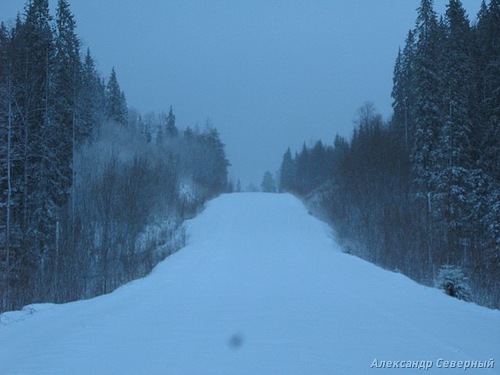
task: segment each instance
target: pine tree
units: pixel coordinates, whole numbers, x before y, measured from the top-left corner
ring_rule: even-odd
[[[398,127],[404,127],[405,123],[405,98],[404,91],[403,68],[403,58],[401,49],[399,49],[398,52],[393,72],[393,88],[391,94],[393,101],[392,105],[393,111],[393,116],[392,120],[394,125]]]
[[[263,192],[274,193],[276,192],[276,188],[274,179],[271,173],[272,172],[266,171],[264,174],[261,184],[261,191]]]
[[[61,203],[64,202],[68,187],[73,184],[73,177],[72,166],[77,140],[77,118],[78,114],[77,99],[80,88],[81,72],[81,64],[79,54],[80,43],[76,35],[76,23],[66,0],[59,0],[56,19],[57,29],[55,45],[56,46],[54,76],[54,106],[53,119],[55,131],[57,138],[52,145],[57,154],[59,173],[61,180],[58,186]]]
[[[164,141],[164,135],[163,131],[162,126],[158,126],[158,130],[156,134],[156,144],[158,147],[162,145],[163,145]]]
[[[127,109],[125,97],[123,91],[121,91],[117,78],[116,73],[114,67],[112,70],[111,75],[106,88],[106,111],[107,119],[115,122],[119,124],[126,125],[128,121],[127,118]]]
[[[78,107],[79,111],[78,122],[76,129],[76,141],[77,145],[91,138],[95,130],[99,128],[105,116],[105,89],[97,72],[94,60],[88,48],[87,50],[82,69],[81,85],[78,97]]]
[[[414,31],[410,30],[408,33],[403,51],[399,51],[394,70],[393,87],[392,93],[394,114],[393,117],[393,126],[399,129],[406,146],[409,147],[412,142],[414,116],[415,94],[415,69],[414,65],[416,52],[415,37]]]
[[[439,273],[436,280],[436,287],[443,290],[448,296],[454,297],[458,299],[466,301],[470,301],[472,296],[469,286],[467,282],[467,278],[460,267],[449,265],[445,265],[440,268]]]
[[[442,121],[440,88],[442,88],[439,49],[439,31],[437,19],[431,0],[422,0],[418,13],[415,31],[416,35],[415,80],[415,125],[412,136],[413,140],[412,149],[414,185],[417,197],[426,197],[434,193],[435,187],[431,184],[437,167],[435,159],[435,151],[437,147],[439,127]]]
[[[470,107],[470,93],[472,89],[472,80],[471,41],[471,33],[468,19],[459,0],[450,0],[446,13],[447,35],[444,52],[444,65],[443,82],[444,88],[443,96],[444,106],[447,111],[444,126],[441,130],[442,140],[447,160],[447,164],[470,168],[470,161],[472,153],[470,141],[471,135],[471,128],[470,115],[468,111]]]
[[[64,75],[67,62],[62,55],[68,51],[64,49],[63,35],[67,36],[66,31],[71,30],[71,20],[62,21],[62,12],[58,17],[58,28],[54,32],[51,26],[52,20],[49,14],[48,1],[34,0],[27,3],[25,21],[18,17],[9,41],[9,96],[8,147],[7,172],[10,188],[8,219],[9,223],[10,263],[15,265],[11,299],[16,305],[38,298],[47,292],[46,286],[51,284],[52,275],[57,263],[59,216],[62,206],[66,203],[71,182],[71,143],[72,123],[68,121],[67,110],[73,104],[67,101],[74,99],[75,87],[70,87],[72,75]],[[72,51],[73,58],[78,59],[78,49]],[[69,27],[64,32],[63,25]]]
[[[292,192],[295,187],[295,175],[294,164],[291,153],[290,148],[288,148],[283,157],[282,163],[280,169],[280,179],[279,188],[280,192]]]
[[[22,265],[18,277],[20,289],[36,290],[35,285],[42,282],[46,269],[51,263],[51,251],[54,247],[57,206],[59,193],[53,183],[54,172],[57,172],[57,163],[54,150],[51,143],[55,138],[54,125],[52,121],[54,97],[51,85],[54,71],[54,43],[47,0],[35,0],[27,4],[25,23],[19,23],[15,43],[17,44],[13,64],[15,68],[14,79],[21,89],[16,97],[16,121],[20,125],[19,151],[21,166],[16,171],[19,175],[19,216],[21,232],[21,252],[18,258]]]
[[[212,197],[226,191],[228,180],[227,178],[229,163],[225,156],[224,145],[220,139],[217,129],[211,126],[209,120],[207,120],[207,129],[201,134],[194,132],[188,127],[184,133],[183,148],[192,152],[180,154],[183,165],[180,169],[190,170],[191,174],[190,178],[198,185],[204,187],[205,193],[207,198]]]
[[[309,193],[312,189],[313,185],[313,177],[311,169],[311,164],[310,151],[304,142],[301,151],[295,159],[295,163],[296,171],[297,176],[301,176],[301,178],[295,181],[296,187],[296,192],[302,195]]]
[[[0,311],[7,310],[10,306],[10,286],[12,278],[11,255],[13,246],[12,241],[12,200],[13,196],[12,173],[12,159],[13,155],[12,138],[13,133],[12,122],[13,106],[12,67],[10,63],[9,52],[10,39],[5,25],[1,22],[0,27],[0,162],[0,231],[4,233],[0,241]]]
[[[323,144],[321,140],[316,142],[310,153],[310,169],[312,188],[318,187],[323,183],[329,178],[331,177],[330,168],[328,161],[329,159],[329,151]]]
[[[170,106],[169,115],[168,113],[166,124],[166,133],[168,137],[174,137],[178,135],[178,130],[175,123],[175,116],[173,112],[172,106]]]
[[[476,41],[477,87],[478,107],[475,113],[479,126],[479,134],[475,132],[478,146],[478,155],[481,167],[486,172],[500,184],[500,160],[498,156],[500,152],[500,41],[500,0],[491,0],[488,7],[483,4],[479,14],[476,30]]]
[[[446,27],[446,37],[443,50],[443,73],[442,88],[443,118],[442,125],[438,130],[438,142],[434,151],[434,161],[437,167],[432,179],[432,183],[435,188],[435,200],[441,211],[447,227],[449,256],[459,248],[459,237],[464,236],[468,228],[467,214],[468,210],[466,197],[470,194],[473,185],[471,169],[473,167],[471,137],[471,123],[468,111],[470,107],[469,99],[472,88],[472,63],[470,57],[470,27],[464,10],[459,0],[451,0],[447,8],[445,21]]]

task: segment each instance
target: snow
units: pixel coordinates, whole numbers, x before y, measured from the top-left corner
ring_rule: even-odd
[[[178,187],[178,191],[179,197],[183,200],[188,203],[192,203],[196,201],[197,199],[195,190],[196,189],[192,187],[195,185],[192,181],[181,181]]]
[[[155,263],[163,259],[167,256],[183,246],[185,234],[184,231],[184,226],[179,224],[175,218],[169,218],[164,220],[158,221],[153,224],[147,226],[138,236],[135,243],[135,248],[138,253],[147,253],[151,251],[153,252],[151,257]]]
[[[500,312],[450,298],[439,290],[422,286],[399,274],[383,270],[367,262],[341,252],[333,240],[327,225],[308,214],[299,200],[287,194],[242,193],[224,195],[210,202],[203,213],[187,223],[188,245],[158,265],[148,277],[132,282],[105,296],[61,305],[43,304],[28,306],[24,310],[0,314],[0,374],[218,374],[378,374],[417,373],[423,369],[374,368],[384,361],[431,361],[433,366],[427,373],[446,374],[462,373],[463,369],[443,367],[444,361],[477,361],[500,360]],[[500,364],[495,363],[495,368],[468,369],[466,373],[499,374]]]

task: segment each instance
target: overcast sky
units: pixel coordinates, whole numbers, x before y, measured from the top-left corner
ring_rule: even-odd
[[[294,151],[299,150],[303,142],[309,144],[320,139],[331,145],[336,133],[350,137],[357,109],[366,101],[372,101],[385,119],[391,115],[392,72],[398,47],[403,45],[408,30],[413,27],[420,0],[341,0],[308,1],[230,0],[225,1],[109,0],[70,0],[71,8],[76,17],[78,34],[85,48],[89,46],[102,74],[108,77],[113,65],[129,105],[142,113],[167,111],[172,104],[180,129],[198,124],[202,129],[207,116],[219,130],[232,166],[230,173],[234,179],[240,178],[244,187],[251,182],[259,185],[265,170],[276,171],[288,146]],[[0,20],[7,21],[23,10],[25,0],[0,0]],[[462,0],[471,21],[475,21],[481,0]],[[435,9],[440,14],[444,13],[447,0],[435,0]],[[55,8],[57,0],[50,0],[51,8]]]

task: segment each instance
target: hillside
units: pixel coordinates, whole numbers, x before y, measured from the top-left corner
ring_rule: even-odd
[[[89,300],[59,305],[45,304],[28,306],[24,310],[0,314],[0,374],[281,374],[399,374],[402,369],[380,368],[382,361],[398,361],[398,367],[432,363],[431,374],[459,374],[464,369],[444,368],[446,361],[477,361],[500,360],[500,312],[450,298],[438,290],[424,287],[399,274],[383,270],[355,257],[342,253],[333,241],[328,226],[309,215],[299,200],[288,194],[243,193],[223,195],[209,202],[204,212],[188,223],[188,245],[158,265],[149,276],[126,285],[110,294]],[[492,369],[468,369],[467,373],[500,374],[500,363]],[[405,369],[404,373],[421,371],[416,369]]]

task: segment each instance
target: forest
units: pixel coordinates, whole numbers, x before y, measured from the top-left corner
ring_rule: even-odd
[[[331,224],[345,251],[391,270],[402,273],[425,285],[434,286],[438,279],[451,270],[471,289],[463,298],[491,308],[500,308],[500,0],[490,0],[488,4],[483,1],[475,22],[470,22],[460,0],[450,0],[443,16],[436,15],[432,0],[422,0],[418,9],[415,26],[407,34],[405,44],[396,57],[393,79],[393,116],[385,122],[369,101],[359,109],[355,129],[350,140],[337,135],[331,146],[319,142],[293,154],[289,148],[284,155],[280,170],[280,190],[291,192],[303,198],[313,212]]]
[[[204,130],[189,128],[179,131],[172,107],[167,113],[143,115],[128,107],[114,68],[107,79],[100,75],[89,49],[83,52],[76,30],[76,23],[67,0],[58,0],[55,18],[50,14],[48,0],[27,1],[23,14],[19,15],[11,27],[0,24],[0,311],[12,310],[34,302],[66,302],[107,293],[124,283],[147,274],[159,261],[183,246],[186,237],[182,221],[198,213],[205,201],[227,190],[227,170],[229,165],[219,133],[208,120]]]
[[[197,214],[207,200],[231,189],[241,191],[241,185],[228,182],[228,162],[218,130],[208,120],[204,128],[179,128],[172,105],[165,112],[142,114],[128,106],[114,67],[106,78],[100,73],[90,49],[83,50],[68,0],[58,0],[55,17],[50,14],[48,0],[30,0],[12,25],[0,24],[0,312],[39,302],[65,302],[108,293],[124,283],[147,274],[160,261],[183,246],[186,240],[183,221]],[[280,192],[289,192],[301,197],[311,211],[332,225],[343,250],[393,271],[400,272],[425,285],[434,286],[450,274],[467,287],[448,293],[491,308],[500,308],[500,0],[483,1],[475,20],[471,23],[459,0],[450,0],[442,17],[435,12],[432,0],[421,0],[415,23],[395,59],[393,81],[393,115],[384,121],[370,101],[360,107],[352,137],[335,136],[331,145],[319,141],[293,153],[289,148],[284,154],[277,183]],[[266,171],[260,189],[270,192],[276,191],[274,176]]]

